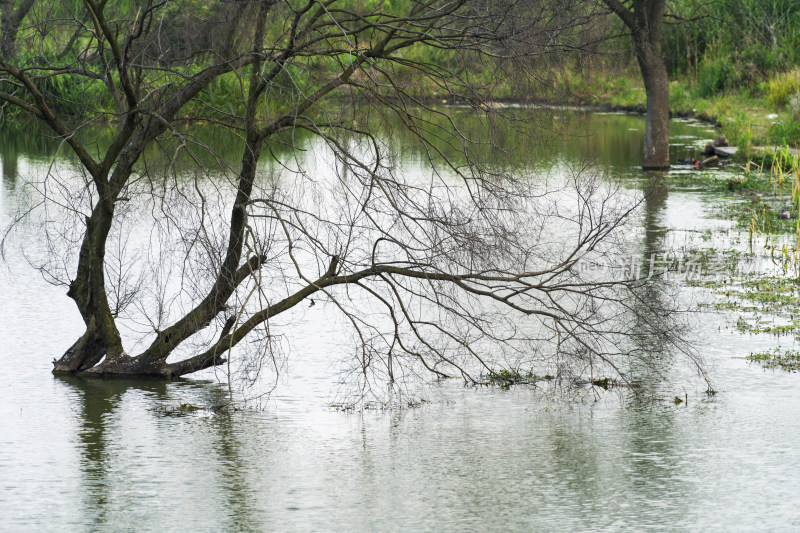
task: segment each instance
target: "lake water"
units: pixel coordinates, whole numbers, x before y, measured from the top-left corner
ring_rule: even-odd
[[[329,354],[340,352],[336,331],[325,327],[325,312],[310,308],[293,328],[291,357],[276,390],[255,409],[224,411],[179,409],[179,405],[212,406],[224,403],[228,390],[208,373],[199,379],[176,382],[66,379],[52,376],[51,363],[81,331],[81,320],[63,289],[48,285],[19,252],[11,248],[0,271],[2,360],[4,371],[0,377],[0,531],[619,531],[666,530],[715,531],[800,529],[797,507],[800,488],[800,375],[764,370],[742,359],[751,352],[793,342],[768,336],[745,336],[730,327],[731,315],[703,314],[696,331],[717,395],[707,396],[705,384],[680,360],[665,362],[666,380],[654,382],[639,396],[617,392],[568,400],[524,387],[465,387],[451,380],[431,385],[430,401],[420,408],[390,411],[339,412],[328,407],[337,387],[336,367]],[[570,161],[580,154],[593,158],[594,164],[635,184],[646,183],[638,169],[644,123],[641,117],[615,114],[577,115],[564,111],[562,119],[583,124],[583,135],[564,142],[560,155]],[[676,169],[646,203],[642,218],[647,242],[730,230],[733,223],[710,216],[723,199],[693,186],[673,186]],[[46,151],[6,140],[0,151],[4,171],[0,196],[0,223],[7,224],[24,192],[19,175],[47,163]],[[715,135],[706,125],[674,121],[672,130],[675,158]],[[31,229],[29,253],[37,254],[36,233]],[[689,401],[675,405],[676,395]]]

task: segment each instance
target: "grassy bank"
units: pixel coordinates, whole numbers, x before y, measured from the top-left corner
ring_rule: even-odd
[[[788,72],[776,73],[754,88],[744,87],[709,93],[708,88],[698,81],[686,76],[680,76],[670,82],[670,110],[673,115],[693,117],[717,124],[732,144],[743,149],[746,157],[753,147],[766,145],[800,147],[800,67]],[[617,107],[644,110],[646,102],[645,93],[641,76],[636,69],[614,71],[582,72],[564,71],[559,81],[565,92],[570,92],[580,104]]]

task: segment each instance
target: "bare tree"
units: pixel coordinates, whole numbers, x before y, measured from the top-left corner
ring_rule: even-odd
[[[86,0],[79,14],[69,2],[52,7],[24,42],[37,50],[37,59],[23,66],[5,53],[0,57],[0,99],[48,126],[78,160],[77,170],[54,165],[42,180],[43,209],[57,210],[66,221],[46,234],[58,260],[43,266],[51,280],[66,283],[87,328],[53,366],[56,373],[179,376],[222,364],[238,350],[251,373],[274,360],[278,335],[270,324],[301,306],[326,301],[350,324],[358,346],[353,367],[365,384],[422,371],[474,380],[503,353],[512,364],[543,365],[582,375],[624,374],[628,358],[647,362],[644,335],[680,343],[671,308],[638,296],[644,283],[622,275],[590,280],[581,265],[607,262],[623,251],[620,229],[637,205],[596,178],[580,172],[542,181],[515,173],[495,121],[510,121],[521,136],[532,128],[489,100],[498,83],[475,82],[476,62],[498,74],[514,71],[515,59],[572,49],[576,29],[584,21],[561,5],[555,14],[537,2],[462,0],[367,2],[332,0],[233,2],[196,10],[194,2],[150,1],[137,5]],[[412,176],[395,165],[389,138],[407,134],[419,147],[420,172]],[[427,94],[471,108],[471,128],[457,120],[463,109],[431,106]],[[536,81],[517,77],[518,89],[529,92]],[[192,24],[217,37],[210,42],[197,35]],[[125,347],[130,332],[139,333],[138,341]],[[214,128],[213,136],[196,124],[200,120]]]

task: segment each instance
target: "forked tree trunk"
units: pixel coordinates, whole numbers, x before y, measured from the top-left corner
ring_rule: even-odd
[[[190,358],[176,363],[167,363],[167,359],[176,346],[206,326],[224,309],[229,298],[250,273],[260,268],[262,256],[255,256],[240,265],[247,222],[246,206],[251,194],[263,140],[256,127],[256,104],[260,93],[253,89],[246,121],[248,133],[245,144],[235,203],[231,213],[229,243],[224,263],[210,292],[197,306],[167,329],[158,332],[150,347],[133,358],[123,350],[121,337],[108,301],[105,284],[105,247],[114,217],[115,203],[132,172],[135,164],[150,142],[166,130],[167,120],[180,110],[180,104],[170,108],[161,121],[150,123],[138,130],[130,114],[122,126],[128,133],[117,146],[119,150],[114,168],[97,169],[94,176],[99,198],[91,214],[86,220],[86,228],[79,255],[78,270],[67,294],[76,302],[86,325],[86,332],[58,359],[53,361],[55,373],[86,373],[105,376],[147,375],[171,378],[224,363],[226,359],[217,355],[216,349],[203,356]],[[263,42],[266,24],[265,17],[271,3],[262,1],[254,42]],[[214,78],[190,86],[182,95],[181,106]],[[257,86],[260,62],[255,61],[251,76],[252,88]]]

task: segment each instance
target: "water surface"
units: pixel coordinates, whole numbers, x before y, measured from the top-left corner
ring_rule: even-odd
[[[340,412],[327,408],[338,386],[335,355],[341,353],[341,341],[322,309],[308,309],[293,329],[290,359],[277,388],[257,411],[180,410],[179,405],[214,406],[225,402],[227,391],[210,373],[191,381],[102,381],[52,377],[50,363],[81,331],[81,320],[62,288],[50,286],[12,249],[0,273],[2,360],[5,370],[0,378],[0,514],[2,530],[129,531],[454,531],[787,530],[800,527],[796,510],[800,484],[800,375],[764,370],[743,360],[748,353],[792,341],[742,335],[730,328],[730,316],[709,314],[701,320],[702,350],[718,394],[705,395],[705,385],[682,360],[665,361],[666,382],[654,380],[638,398],[622,393],[580,396],[572,403],[525,388],[466,388],[453,380],[434,385],[427,405],[404,411]],[[590,157],[595,165],[644,188],[637,166],[644,123],[641,117],[626,115],[573,115],[565,111],[562,120],[577,120],[585,131],[562,145],[561,158]],[[732,223],[708,215],[721,198],[688,186],[672,187],[668,177],[645,204],[642,219],[644,245],[655,247],[709,230],[729,231]],[[47,148],[6,141],[0,149],[4,177],[0,189],[0,222],[6,224],[25,193],[19,176],[49,162]],[[677,121],[673,125],[675,158],[716,135],[706,125]],[[35,230],[30,228],[29,254],[37,254]],[[677,406],[672,400],[676,395],[689,400]]]

